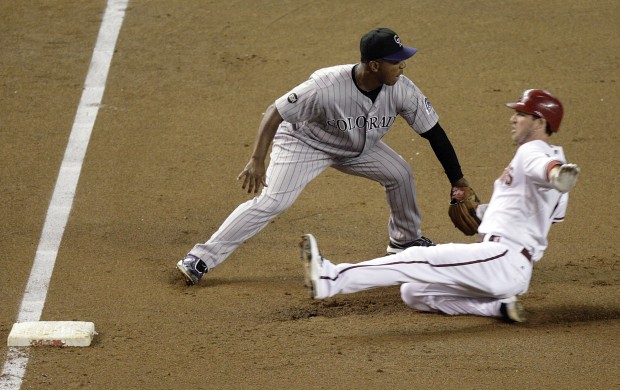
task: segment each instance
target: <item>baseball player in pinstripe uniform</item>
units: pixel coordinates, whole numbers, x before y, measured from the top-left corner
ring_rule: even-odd
[[[416,53],[417,49],[403,45],[395,32],[386,28],[377,28],[365,34],[360,41],[361,62],[357,64],[341,65],[318,70],[306,81],[276,100],[266,111],[259,126],[252,157],[237,178],[243,181],[242,188],[255,195],[263,187],[260,195],[238,206],[206,243],[197,243],[177,265],[188,285],[196,284],[207,271],[219,265],[242,243],[255,235],[273,219],[292,205],[307,184],[329,167],[351,175],[364,177],[380,183],[385,189],[390,212],[388,231],[390,239],[387,250],[389,254],[397,253],[410,246],[429,246],[434,244],[422,235],[420,227],[421,218],[416,202],[415,182],[411,168],[405,160],[381,140],[400,115],[414,131],[429,141],[452,186],[467,186],[454,149],[446,134],[438,122],[438,116],[429,101],[418,87],[403,74],[407,60]],[[264,166],[270,144],[272,148],[269,167]]]
[[[306,282],[314,299],[323,299],[339,294],[347,294],[378,287],[401,285],[401,299],[409,306],[419,311],[440,312],[451,315],[467,314],[501,317],[510,322],[523,322],[527,318],[517,297],[528,290],[534,263],[541,259],[548,243],[547,236],[552,224],[563,221],[567,209],[568,193],[575,185],[580,169],[576,164],[567,163],[562,147],[549,144],[549,137],[558,130],[563,114],[562,104],[547,90],[534,89],[525,91],[519,101],[506,104],[515,110],[511,118],[512,138],[519,146],[514,157],[495,182],[492,196],[488,205],[479,205],[476,210],[482,220],[478,230],[481,242],[469,244],[442,244],[431,247],[411,247],[395,255],[353,264],[336,264],[321,257],[315,237],[307,233],[302,242],[302,258],[305,262]]]

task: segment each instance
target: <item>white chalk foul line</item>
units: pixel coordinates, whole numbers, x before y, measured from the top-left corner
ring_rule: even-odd
[[[17,322],[36,321],[40,319],[57,255],[71,209],[85,154],[102,99],[111,62],[117,40],[129,0],[108,0],[86,79],[83,91],[48,210],[31,272],[18,313]],[[0,389],[20,389],[29,358],[27,348],[9,347],[0,379]]]

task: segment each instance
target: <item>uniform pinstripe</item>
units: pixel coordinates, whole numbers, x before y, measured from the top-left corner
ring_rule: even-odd
[[[268,186],[264,187],[260,195],[238,206],[206,243],[195,245],[189,253],[202,259],[210,269],[221,263],[242,243],[256,234],[274,218],[292,205],[306,185],[326,169],[332,167],[345,173],[371,179],[384,186],[390,211],[388,230],[390,238],[397,242],[409,242],[420,237],[420,214],[416,204],[415,181],[409,164],[381,140],[393,124],[397,116],[402,117],[418,135],[426,132],[438,122],[438,116],[426,97],[410,79],[402,75],[394,85],[383,85],[374,102],[359,90],[352,77],[353,63],[318,70],[306,81],[275,101],[275,105],[284,122],[280,125],[274,138],[266,178]]]

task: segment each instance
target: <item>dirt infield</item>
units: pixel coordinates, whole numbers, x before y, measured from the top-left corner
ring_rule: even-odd
[[[398,0],[381,4],[369,1],[197,1],[131,0],[115,51],[102,105],[93,132],[41,319],[93,321],[99,334],[90,348],[32,348],[22,389],[419,389],[608,389],[620,387],[620,273],[617,151],[619,147],[620,3],[611,0],[421,1]],[[247,161],[262,112],[273,101],[323,66],[357,62],[359,36],[377,25],[395,29],[406,44],[420,48],[404,70],[429,97],[456,149],[466,176],[483,200],[488,201],[494,180],[512,156],[506,103],[531,86],[550,89],[564,102],[566,112],[561,131],[552,137],[583,170],[564,223],[552,228],[548,253],[536,266],[530,290],[522,299],[531,319],[526,325],[508,325],[491,318],[459,317],[414,313],[401,302],[396,288],[389,288],[315,302],[306,297],[297,245],[302,233],[314,233],[326,258],[356,262],[384,253],[388,213],[383,191],[377,184],[330,170],[309,185],[295,205],[206,276],[199,286],[186,287],[173,267],[196,242],[205,241],[235,207],[248,198],[235,178]],[[88,68],[106,2],[34,1],[0,3],[0,162],[0,297],[0,340],[6,340],[17,315]],[[410,161],[417,178],[424,234],[437,242],[471,241],[452,226],[446,212],[449,184],[427,141],[411,132],[401,118],[384,140]],[[1,342],[0,353],[4,362],[8,348]]]

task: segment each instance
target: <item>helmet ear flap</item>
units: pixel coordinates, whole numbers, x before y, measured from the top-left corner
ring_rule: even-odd
[[[554,133],[548,120],[545,118],[541,116],[538,116],[538,118],[545,121],[545,133],[550,136]]]

